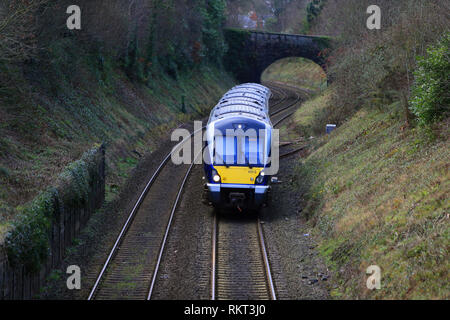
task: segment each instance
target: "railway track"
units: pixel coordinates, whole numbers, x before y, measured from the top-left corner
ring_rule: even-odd
[[[89,293],[88,300],[127,299],[143,300],[152,298],[162,260],[179,202],[182,196],[184,187],[194,165],[175,166],[169,161],[172,153],[169,153],[162,161],[144,188],[121,230]],[[276,299],[275,288],[271,276],[268,256],[264,241],[263,230],[258,219],[241,223],[225,221],[219,225],[216,219],[214,223],[214,239],[219,241],[214,243],[211,289],[213,299],[232,298]],[[271,117],[274,117],[274,126],[278,125],[295,112],[294,108],[301,98],[296,91],[276,87],[280,100],[271,105]],[[167,192],[167,181],[171,181],[171,187],[178,186],[176,191]],[[192,138],[179,143],[177,147],[181,147],[185,143],[191,143]],[[234,261],[227,260],[227,256],[234,257]],[[247,264],[242,259],[250,259]],[[236,239],[242,239],[236,244]],[[161,195],[165,195],[162,202]],[[242,252],[249,252],[245,256]],[[235,269],[236,264],[241,267]]]
[[[214,215],[214,222],[212,250],[211,300],[228,300],[232,299],[243,300],[276,300],[276,289],[271,274],[270,266],[262,228],[259,219],[250,218],[246,220],[221,217]]]
[[[287,94],[282,90],[272,87],[270,88],[273,94],[273,98],[272,96],[271,101],[276,100],[277,102],[271,104],[271,108],[273,108],[277,106],[285,101],[287,97]],[[274,97],[276,96],[277,98]]]
[[[283,99],[270,106],[271,112],[270,116],[271,116],[273,127],[277,126],[281,123],[288,118],[293,115],[297,109],[297,105],[299,101],[303,98],[309,98],[309,93],[303,90],[291,88],[284,91],[285,95]],[[267,86],[272,90],[279,88],[284,89],[277,85],[272,83],[266,83]],[[290,97],[286,92],[290,93]]]
[[[150,299],[165,243],[172,223],[173,217],[179,201],[186,181],[193,167],[193,163],[186,170],[185,166],[175,166],[169,161],[174,150],[186,143],[191,143],[191,139],[186,139],[178,144],[163,160],[152,176],[141,194],[123,226],[88,296],[88,300],[97,299],[101,300],[116,299]],[[168,180],[179,185],[176,197],[170,199],[164,185]],[[161,195],[166,195],[165,201],[161,201]],[[156,208],[155,203],[163,203]],[[164,220],[167,222],[164,228]],[[180,176],[185,178],[180,180]]]
[[[213,222],[211,264],[211,300],[218,300],[277,300],[276,287],[271,274],[268,252],[264,239],[263,227],[260,220],[256,217],[248,217],[244,219],[214,215]],[[286,104],[271,113],[273,120],[273,125],[277,126],[294,113],[297,108],[294,108],[301,98],[297,92],[293,91],[294,95],[293,101],[289,101],[286,94],[281,101],[271,105],[271,110],[275,106]]]

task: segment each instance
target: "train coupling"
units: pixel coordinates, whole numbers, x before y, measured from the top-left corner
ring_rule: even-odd
[[[230,193],[229,196],[231,206],[237,208],[242,214],[245,202],[246,196],[244,193],[239,193],[235,192],[237,193]]]

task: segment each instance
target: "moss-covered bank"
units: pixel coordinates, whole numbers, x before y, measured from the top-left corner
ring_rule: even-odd
[[[397,102],[382,110],[378,109],[363,108],[330,135],[317,139],[310,155],[298,165],[296,185],[304,200],[303,213],[308,219],[312,234],[319,239],[320,250],[337,277],[332,295],[337,298],[414,299],[448,299],[450,290],[448,279],[449,262],[448,258],[449,236],[449,181],[448,164],[450,160],[448,134],[448,120],[435,127],[435,138],[431,139],[419,129],[405,129],[400,120],[402,116],[401,105]],[[296,118],[303,128],[310,127],[316,118],[314,112],[321,113],[324,108],[331,108],[329,95],[334,93],[331,88],[298,111]],[[366,269],[373,264],[381,267],[381,290],[369,291],[366,286]],[[302,115],[309,112],[312,117],[305,119]]]

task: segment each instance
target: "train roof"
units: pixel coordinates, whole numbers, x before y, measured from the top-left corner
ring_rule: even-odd
[[[267,101],[260,99],[255,99],[251,97],[233,96],[229,96],[222,98],[219,102],[218,106],[223,105],[229,103],[237,103],[242,102],[251,104],[259,107],[263,109],[267,109],[268,105]]]
[[[218,118],[225,115],[234,113],[242,115],[243,114],[249,114],[255,116],[259,118],[266,119],[267,115],[265,111],[263,109],[255,107],[251,105],[245,105],[241,103],[239,104],[229,104],[221,107],[214,110],[213,117]]]
[[[247,84],[242,84],[234,87],[230,90],[243,90],[241,89],[252,91],[256,93],[258,93],[262,95],[266,98],[270,98],[271,94],[271,93],[270,89],[261,85],[252,83],[245,83]]]
[[[255,88],[243,87],[236,87],[231,89],[226,93],[239,92],[246,92],[255,94],[265,98],[267,95],[267,93],[261,90]]]
[[[268,101],[270,97],[270,90],[267,88],[258,84],[249,83],[240,85],[233,88],[224,95],[212,111],[209,121],[210,122],[228,117],[239,116],[243,116],[270,123],[268,112]]]
[[[258,104],[253,101],[248,101],[237,99],[233,99],[219,104],[212,110],[209,122],[233,116],[242,116],[251,117],[261,121],[268,121],[268,115],[267,108],[263,105]]]
[[[270,89],[262,85],[255,83],[246,83],[235,86],[234,88],[253,88],[257,90],[260,90],[266,93],[270,92]]]
[[[246,98],[244,97],[252,98],[256,100],[263,101],[267,101],[267,96],[259,93],[257,92],[241,89],[237,90],[232,90],[226,93],[223,97],[223,98],[234,97],[241,97]]]

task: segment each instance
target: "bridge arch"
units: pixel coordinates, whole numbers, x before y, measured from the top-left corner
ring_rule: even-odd
[[[321,66],[309,59],[300,57],[288,57],[276,61],[264,70],[261,76],[261,83],[281,82],[285,82],[307,90],[315,91],[325,89],[329,83],[327,75]]]
[[[324,49],[330,48],[331,44],[330,38],[326,37],[274,33],[236,29],[226,29],[224,32],[226,41],[228,45],[228,51],[224,59],[224,64],[226,69],[234,74],[237,79],[241,82],[259,82],[263,71],[274,62],[283,58],[290,57],[301,57],[309,59],[320,65],[325,69],[325,60],[322,53]]]

